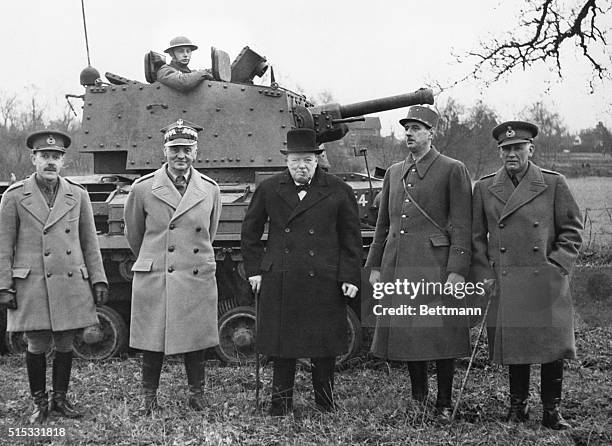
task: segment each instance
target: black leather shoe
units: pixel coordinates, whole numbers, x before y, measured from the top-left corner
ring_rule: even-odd
[[[40,424],[46,422],[48,415],[49,411],[48,404],[48,394],[44,391],[38,391],[33,394],[34,402],[34,411],[30,416],[28,420],[30,424]]]
[[[64,417],[69,418],[79,418],[83,416],[82,412],[78,410],[67,400],[65,392],[58,391],[54,391],[51,393],[50,404],[50,410],[59,414]]]
[[[161,410],[161,408],[158,403],[156,390],[154,391],[145,389],[143,393],[143,397],[141,405],[137,411],[140,416],[150,416],[153,412]]]
[[[450,407],[445,406],[441,407],[436,407],[436,415],[437,421],[446,424],[446,423],[450,423],[452,420],[452,408]]]
[[[529,420],[529,406],[527,400],[517,399],[511,397],[511,403],[509,411],[505,421],[518,423],[521,422],[525,422]]]
[[[196,411],[201,411],[205,410],[208,406],[207,402],[204,397],[201,388],[195,389],[190,389],[190,395],[188,400],[188,404],[190,408]]]
[[[552,406],[544,407],[543,411],[542,426],[555,430],[564,430],[571,429],[571,425],[561,416],[559,405],[558,404]]]

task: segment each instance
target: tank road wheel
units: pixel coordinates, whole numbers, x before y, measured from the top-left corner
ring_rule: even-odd
[[[223,314],[219,320],[219,345],[215,347],[216,352],[222,361],[228,364],[240,364],[251,363],[255,361],[255,328],[256,316],[254,307],[245,306],[241,306],[232,309]]]
[[[336,366],[340,366],[349,359],[357,355],[361,349],[363,336],[361,324],[359,319],[355,312],[348,306],[346,307],[347,313],[347,318],[348,326],[347,331],[348,349],[347,353],[336,358]]]
[[[120,314],[112,308],[107,306],[96,307],[98,319],[100,323],[91,327],[84,328],[75,338],[73,345],[74,354],[79,358],[86,360],[104,360],[110,358],[123,352],[127,346],[128,342],[128,330],[127,325]]]

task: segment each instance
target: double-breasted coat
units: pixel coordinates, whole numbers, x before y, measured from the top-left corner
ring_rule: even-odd
[[[266,355],[291,358],[308,357],[333,357],[344,353],[348,350],[347,335],[346,302],[341,290],[342,282],[348,282],[359,287],[362,249],[358,208],[352,189],[340,179],[317,168],[309,191],[300,202],[292,177],[288,170],[262,181],[255,191],[243,222],[241,247],[247,276],[262,275],[259,304],[257,340],[258,350]],[[261,239],[266,222],[269,226],[266,249]]]
[[[211,179],[191,168],[190,179],[182,198],[170,179],[164,164],[160,169],[137,180],[134,184],[126,202],[124,213],[126,238],[136,258],[132,269],[133,273],[130,336],[130,346],[138,349],[176,354],[204,349],[218,344],[216,266],[212,242],[216,233],[221,209],[220,192],[218,185]]]
[[[107,283],[95,228],[93,213],[88,194],[82,186],[60,177],[54,205],[50,211],[34,175],[13,185],[6,190],[0,204],[0,289],[15,289],[18,309],[8,311],[8,331],[21,331],[44,330],[61,331],[86,327],[97,323],[92,284],[100,282]]]
[[[440,154],[435,148],[431,148],[415,165],[407,160],[393,165],[387,170],[384,178],[374,238],[365,266],[380,270],[382,283],[394,283],[398,280],[416,283],[444,284],[451,271],[467,277],[470,263],[471,211],[471,183],[468,171],[461,162]],[[413,306],[416,311],[415,315],[395,316],[378,315],[371,350],[374,355],[386,359],[411,361],[454,358],[470,355],[469,322],[467,316],[429,315],[420,315],[420,306],[437,307],[465,307],[465,301],[432,292],[415,296],[401,292],[387,295],[378,302],[386,308],[397,308],[403,305]],[[436,223],[442,230],[438,228],[416,208],[413,199]]]
[[[579,209],[562,175],[542,169],[530,162],[525,176],[515,188],[504,168],[479,180],[475,185],[473,200],[473,257],[472,274],[476,280],[497,279],[497,293],[492,299],[488,319],[489,348],[492,359],[501,364],[547,363],[558,359],[575,357],[575,347],[572,304],[568,276],[578,255],[581,242],[582,222]]]

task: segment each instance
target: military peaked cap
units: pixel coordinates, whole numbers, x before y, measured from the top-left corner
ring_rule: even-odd
[[[27,136],[25,143],[28,148],[32,149],[33,152],[45,150],[58,151],[64,153],[71,143],[71,138],[66,133],[55,130],[43,130],[34,132]]]
[[[492,131],[493,138],[497,140],[498,147],[502,147],[507,145],[528,142],[532,142],[535,137],[538,133],[538,127],[532,123],[521,121],[507,121],[495,127]]]
[[[399,120],[399,123],[403,126],[410,121],[415,121],[419,122],[423,124],[429,128],[436,128],[438,123],[439,119],[438,113],[434,110],[428,107],[422,106],[409,106],[406,118]]]
[[[203,128],[193,123],[179,119],[177,121],[161,129],[161,131],[164,135],[164,146],[189,145],[196,145],[198,138],[198,134]]]

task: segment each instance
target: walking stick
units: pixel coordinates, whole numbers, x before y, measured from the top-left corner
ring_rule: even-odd
[[[255,360],[256,370],[255,374],[256,382],[255,398],[256,400],[256,412],[260,407],[260,396],[259,392],[260,378],[260,357],[257,345],[257,341],[258,315],[259,288],[254,294],[255,308],[255,350],[256,356]]]
[[[469,374],[472,365],[476,354],[484,326],[486,323],[487,316],[491,301],[491,294],[489,297],[483,316],[483,320],[480,326],[476,341],[470,359],[467,369],[462,382],[458,396],[451,415],[451,421],[453,421],[460,402]]]

